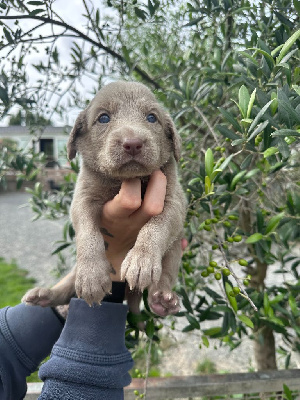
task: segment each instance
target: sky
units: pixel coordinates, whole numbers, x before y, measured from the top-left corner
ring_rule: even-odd
[[[85,12],[82,0],[74,0],[70,1],[62,0],[55,0],[53,4],[53,10],[57,12],[64,20],[66,22],[85,33],[86,29],[82,24],[84,20],[81,15]],[[39,56],[34,52],[26,55],[26,61],[27,65],[26,70],[30,82],[33,83],[37,76],[37,71],[30,65],[36,63],[40,60],[47,61],[44,50],[41,50]],[[60,59],[62,64],[68,63],[73,38],[64,38],[57,42],[59,47]],[[54,125],[58,126],[67,124],[72,125],[77,117],[79,110],[72,110],[62,119],[55,115],[52,118]],[[85,80],[82,85],[78,85],[78,88],[82,93],[83,98],[92,89],[91,82]],[[32,20],[21,20],[20,24],[24,30],[32,28],[34,26]],[[39,30],[39,34],[46,35],[52,32],[48,29],[44,28]],[[0,126],[4,126],[8,124],[8,117],[7,117],[0,121]],[[95,7],[99,7],[101,13],[101,1],[94,0],[93,3]],[[55,27],[54,31],[55,35],[63,29],[59,27]],[[17,107],[13,107],[12,112],[13,113],[17,112]],[[10,21],[11,26],[14,26],[14,21]],[[2,61],[0,68],[6,62]],[[38,45],[40,49],[42,49],[42,45]],[[88,0],[86,4],[90,4]]]

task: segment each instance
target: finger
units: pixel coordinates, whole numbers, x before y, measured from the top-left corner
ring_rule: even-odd
[[[137,178],[134,178],[123,181],[119,192],[114,198],[114,199],[106,203],[103,208],[103,217],[107,219],[111,219],[128,217],[138,209],[141,205],[141,180]]]
[[[131,216],[137,221],[141,223],[145,223],[152,217],[158,215],[163,211],[166,192],[167,180],[165,175],[159,170],[152,172],[149,180],[144,198],[141,207]]]

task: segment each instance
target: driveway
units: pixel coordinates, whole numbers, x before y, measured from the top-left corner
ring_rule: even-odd
[[[51,273],[57,262],[57,257],[50,255],[54,248],[53,243],[62,238],[62,231],[63,221],[39,220],[32,222],[34,214],[29,206],[21,207],[27,204],[30,195],[26,193],[12,192],[14,193],[0,193],[0,256],[9,262],[13,259],[20,268],[26,269],[31,277],[35,278],[38,285],[49,286],[58,280]]]

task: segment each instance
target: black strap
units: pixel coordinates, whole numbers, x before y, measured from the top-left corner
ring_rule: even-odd
[[[113,281],[112,284],[112,293],[105,296],[102,301],[105,302],[123,303],[125,295],[126,282],[117,282]]]

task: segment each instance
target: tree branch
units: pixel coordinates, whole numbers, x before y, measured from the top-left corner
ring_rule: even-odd
[[[127,63],[123,56],[106,46],[101,43],[94,40],[79,30],[66,23],[55,20],[48,17],[39,16],[35,15],[29,16],[31,15],[14,15],[10,16],[6,15],[4,16],[0,16],[0,20],[13,20],[30,19],[39,21],[43,21],[46,24],[50,24],[60,26],[77,34],[79,39],[80,38],[90,43],[96,47],[102,49],[116,59],[123,63]],[[137,66],[134,66],[133,70],[139,74],[143,79],[152,85],[157,89],[162,87],[147,74],[147,73]]]

